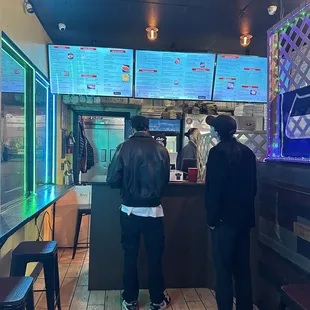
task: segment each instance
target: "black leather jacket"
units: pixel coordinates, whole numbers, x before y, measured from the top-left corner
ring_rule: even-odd
[[[127,141],[118,146],[108,170],[107,182],[114,188],[121,188],[121,196],[123,200],[123,204],[130,207],[156,207],[160,205],[160,199],[167,184],[168,184],[170,175],[170,162],[169,155],[166,149],[151,137],[150,133],[144,132],[137,132]]]

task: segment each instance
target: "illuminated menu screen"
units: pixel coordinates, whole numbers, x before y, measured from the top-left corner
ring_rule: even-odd
[[[132,97],[133,71],[133,50],[127,49],[100,48],[94,47],[81,47],[69,46],[49,45],[49,61],[50,69],[51,91],[55,94],[66,94],[89,95],[107,96],[128,97]]]
[[[226,101],[255,102],[267,102],[267,58],[251,56],[243,56],[223,54],[222,55],[218,55],[217,60],[214,89],[213,100]]]
[[[214,74],[215,54],[162,52],[150,51],[143,51],[136,51],[135,94],[136,98],[180,99],[187,100],[210,100],[212,95],[213,78]]]
[[[174,132],[179,133],[180,131],[180,120],[175,120],[157,119],[150,119],[149,122],[149,130],[152,132]]]

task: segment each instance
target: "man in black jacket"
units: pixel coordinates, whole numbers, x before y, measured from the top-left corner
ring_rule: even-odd
[[[161,199],[163,192],[169,181],[170,171],[170,164],[169,155],[166,149],[156,141],[152,137],[149,133],[149,120],[141,116],[136,116],[131,121],[134,134],[129,140],[121,144],[117,149],[108,170],[107,182],[114,188],[120,188],[123,202],[121,209],[121,214],[122,244],[124,252],[124,274],[123,279],[124,285],[123,300],[123,309],[136,310],[138,306],[139,287],[137,269],[137,258],[139,250],[140,240],[141,233],[143,234],[148,257],[149,279],[149,286],[151,302],[150,307],[151,310],[161,310],[167,308],[170,303],[170,298],[164,294],[165,288],[161,262],[164,249],[164,244],[163,209],[161,205]]]
[[[226,115],[221,115],[217,117],[208,116],[206,121],[211,127],[211,135],[220,142],[210,150],[206,172],[206,203],[208,224],[212,232],[212,239],[214,263],[216,272],[216,297],[219,310],[232,310],[233,304],[233,280],[234,278],[237,310],[253,310],[250,264],[250,229],[255,226],[254,207],[254,201],[256,194],[256,159],[254,153],[246,146],[236,141],[234,137],[237,127],[234,119]]]

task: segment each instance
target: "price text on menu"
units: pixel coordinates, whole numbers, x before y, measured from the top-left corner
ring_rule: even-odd
[[[89,95],[127,97],[132,97],[133,81],[133,50],[126,49],[103,48],[50,45],[49,50],[50,76],[52,93],[57,94],[66,94]]]
[[[210,100],[212,95],[213,78],[214,74],[215,54],[184,53],[166,52],[146,51],[136,50],[135,93],[135,98],[142,98],[174,99],[195,100]]]
[[[223,54],[217,56],[217,60],[213,100],[226,101],[257,102],[267,102],[267,58],[251,56],[243,56]]]

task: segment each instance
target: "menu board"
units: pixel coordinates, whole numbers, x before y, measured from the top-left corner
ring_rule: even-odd
[[[149,130],[152,132],[172,132],[179,133],[180,131],[180,120],[176,120],[160,119],[150,119],[149,122]]]
[[[245,56],[222,54],[217,56],[217,61],[214,87],[213,100],[224,101],[255,102],[267,102],[267,58],[252,56]]]
[[[214,74],[215,54],[189,53],[166,52],[150,51],[146,51],[136,50],[135,93],[135,98],[142,98],[171,99],[196,100],[210,100],[212,95],[213,78]]]
[[[2,92],[13,93],[24,93],[25,89],[25,71],[23,67],[19,64],[10,56],[3,50],[2,51],[2,59],[1,64],[2,62],[1,73],[1,90]]]
[[[81,47],[71,46],[49,45],[49,52],[50,77],[51,85],[51,90],[53,94],[65,94],[88,95],[107,96],[128,97],[132,97],[133,71],[133,50],[129,49],[100,48],[96,47]]]

